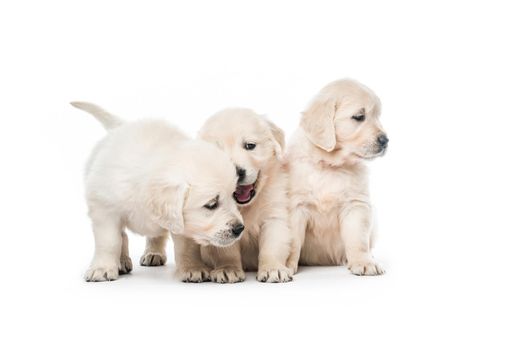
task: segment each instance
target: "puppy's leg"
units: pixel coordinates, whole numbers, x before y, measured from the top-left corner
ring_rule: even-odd
[[[200,251],[200,246],[192,240],[186,237],[177,235],[172,235],[174,242],[175,259],[176,263],[176,269],[180,279],[184,282],[201,282],[210,280],[210,270],[202,261]]]
[[[307,224],[307,215],[305,215],[304,211],[298,208],[292,212],[290,219],[291,225],[292,241],[290,250],[290,254],[285,265],[292,270],[293,274],[297,273],[301,250],[304,243],[305,236]]]
[[[374,260],[370,251],[370,244],[372,225],[371,211],[367,204],[356,204],[345,210],[340,216],[340,223],[341,235],[345,248],[345,253],[349,270],[354,274],[359,275],[379,275],[385,272]]]
[[[85,276],[86,281],[105,281],[116,280],[119,275],[121,253],[122,251],[122,236],[120,222],[119,218],[113,216],[96,209],[89,212],[93,223],[93,229],[95,240],[95,255]]]
[[[263,225],[259,237],[259,252],[258,265],[257,280],[263,282],[287,282],[292,280],[293,271],[285,266],[291,247],[291,240],[290,229],[286,220],[276,219],[267,220]]]
[[[128,244],[128,237],[126,233],[122,231],[122,246],[120,258],[120,266],[119,273],[122,274],[126,274],[131,272],[133,268],[132,261],[129,255]]]
[[[160,266],[166,264],[167,259],[166,252],[166,245],[168,238],[168,232],[163,232],[163,235],[158,237],[146,237],[146,245],[144,253],[140,259],[140,265],[145,266]]]
[[[210,274],[211,281],[219,283],[231,283],[240,282],[245,279],[245,274],[242,265],[241,258],[241,254],[239,242],[237,242],[228,247],[218,247],[210,246],[202,247],[202,256],[213,268]]]

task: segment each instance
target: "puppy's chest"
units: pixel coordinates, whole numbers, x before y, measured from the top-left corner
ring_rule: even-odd
[[[321,213],[329,213],[337,209],[341,208],[344,203],[352,197],[353,187],[350,179],[346,174],[342,174],[327,172],[328,173],[314,174],[313,173],[305,178],[306,183],[304,188],[308,189],[304,194],[303,202],[313,206]]]

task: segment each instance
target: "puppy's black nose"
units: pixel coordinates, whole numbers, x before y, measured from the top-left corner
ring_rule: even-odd
[[[235,225],[234,225],[232,229],[232,233],[237,237],[243,232],[244,228],[245,228],[243,224],[239,223]]]
[[[386,134],[382,134],[378,136],[377,140],[378,144],[382,146],[382,147],[386,147],[389,141],[388,136],[387,138]]]
[[[236,166],[236,170],[238,178],[238,181],[243,181],[246,175],[246,171],[245,169],[238,166]]]

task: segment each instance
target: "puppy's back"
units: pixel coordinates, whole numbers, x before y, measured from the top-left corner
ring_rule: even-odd
[[[112,200],[124,200],[122,197],[130,193],[151,174],[155,173],[155,169],[172,163],[181,144],[190,139],[177,128],[162,120],[142,120],[137,122],[126,123],[111,131],[97,144],[90,157],[85,170],[85,177],[87,197],[104,196],[110,196]]]

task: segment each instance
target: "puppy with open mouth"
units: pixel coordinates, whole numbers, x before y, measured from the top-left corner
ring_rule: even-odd
[[[369,198],[367,172],[365,161],[384,155],[388,145],[388,139],[379,119],[381,108],[380,100],[369,88],[353,80],[343,79],[329,84],[320,91],[302,115],[300,126],[288,148],[287,157],[290,176],[291,226],[295,239],[295,252],[289,259],[289,264],[295,264],[300,258],[300,265],[341,265],[346,264],[352,273],[358,275],[378,275],[384,273],[383,269],[374,259],[371,252],[374,242],[375,229],[373,224],[371,204]]]
[[[259,171],[255,179],[250,178],[247,176],[243,177],[242,183],[238,183],[237,187],[233,195],[234,198],[239,205],[244,205],[250,203],[256,194],[259,177]],[[237,167],[237,172],[238,176],[247,174],[243,168]]]
[[[213,269],[212,280],[218,282],[238,282],[245,278],[244,270],[257,270],[257,280],[264,282],[286,282],[292,280],[292,270],[286,266],[287,259],[291,252],[292,238],[288,223],[287,175],[280,161],[284,144],[284,134],[275,124],[248,109],[235,108],[224,110],[209,118],[199,132],[199,137],[216,145],[227,153],[235,165],[235,171],[238,177],[238,183],[233,195],[243,217],[246,227],[239,242],[228,248],[202,247],[202,257]]]
[[[83,102],[73,102],[72,105],[94,115],[109,132],[98,144],[90,156],[85,173],[86,196],[95,239],[95,254],[85,277],[86,281],[104,281],[117,279],[120,273],[129,273],[132,269],[132,262],[129,256],[126,229],[145,236],[147,243],[145,251],[140,261],[141,265],[152,266],[163,265],[166,261],[166,245],[170,232],[174,240],[175,256],[178,274],[181,280],[187,282],[202,282],[210,279],[210,269],[201,261],[200,246],[211,245],[221,247],[231,245],[239,239],[244,228],[241,215],[233,198],[237,180],[233,164],[226,154],[207,142],[200,140],[191,140],[178,130],[163,121],[148,120],[126,123],[97,106]]]

